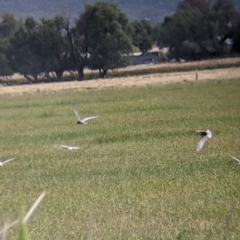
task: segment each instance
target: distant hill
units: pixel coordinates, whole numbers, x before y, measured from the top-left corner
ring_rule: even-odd
[[[62,14],[67,12],[71,14],[72,17],[77,17],[84,9],[84,5],[93,3],[98,0],[32,0],[0,0],[0,12],[8,12],[13,13],[16,18],[25,18],[29,16],[33,16],[34,18],[39,19],[43,17],[52,17],[58,14]],[[107,0],[110,2],[116,3],[120,8],[128,17],[130,20],[134,20],[149,19],[150,22],[153,23],[161,22],[165,16],[173,14],[175,12],[177,4],[181,1],[179,0]],[[234,0],[237,7],[240,8],[240,0]]]
[[[16,18],[25,18],[28,16],[32,16],[37,19],[44,17],[52,17],[58,14],[62,14],[64,12],[70,12],[72,17],[77,17],[84,9],[84,5],[93,3],[98,1],[96,0],[37,0],[0,0],[0,12],[8,12],[13,13]],[[116,3],[123,12],[127,15],[130,20],[140,20],[146,18],[150,20],[150,22],[154,23],[162,21],[165,16],[174,13],[177,5],[180,0],[109,0],[109,2]]]

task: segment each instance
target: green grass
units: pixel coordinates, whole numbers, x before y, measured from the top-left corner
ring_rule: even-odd
[[[240,78],[230,80],[202,82],[188,82],[175,84],[117,89],[57,93],[51,94],[38,93],[32,96],[0,96],[0,159],[17,157],[16,160],[1,167],[0,178],[1,201],[0,208],[0,227],[7,220],[14,220],[20,216],[22,208],[28,209],[40,193],[45,189],[47,194],[28,223],[28,230],[32,239],[185,239],[240,239],[240,165],[227,155],[232,155],[240,158]],[[198,137],[194,131],[198,129],[211,129],[214,137],[208,141],[200,153],[196,153]],[[99,113],[99,118],[91,121],[86,125],[77,125],[72,108],[73,102],[82,117]],[[84,148],[78,151],[70,151],[56,147],[55,144],[79,145]],[[12,228],[7,239],[16,239],[19,228]]]

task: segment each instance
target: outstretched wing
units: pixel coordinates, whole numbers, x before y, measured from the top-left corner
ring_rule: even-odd
[[[230,157],[239,162],[240,165],[240,160],[235,157],[234,157],[230,155]]]
[[[72,146],[71,149],[76,150],[81,148],[79,147]]]
[[[87,117],[82,120],[82,122],[85,122],[91,119],[94,119],[98,117],[99,116],[93,116],[91,117]]]
[[[82,121],[77,112],[74,108],[73,110],[76,116],[77,120],[77,121],[82,122]]]
[[[202,136],[198,143],[197,148],[197,152],[198,152],[202,149],[204,145],[207,140],[207,136],[203,136],[203,138]]]
[[[69,146],[65,145],[57,145],[64,148],[69,148]]]
[[[199,136],[203,137],[207,135],[207,132],[203,130],[198,130],[195,132],[197,132]]]
[[[11,161],[15,159],[16,158],[13,158],[9,159],[3,162],[2,164],[4,164]]]

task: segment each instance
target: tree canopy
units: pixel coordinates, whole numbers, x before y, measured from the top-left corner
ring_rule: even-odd
[[[109,70],[113,69],[127,66],[129,62],[127,56],[132,50],[132,44],[130,39],[131,33],[131,29],[127,17],[120,10],[116,5],[104,2],[98,2],[97,4],[91,5],[86,6],[85,12],[80,18],[77,23],[78,30],[83,25],[80,23],[84,22],[87,23],[87,28],[85,28],[87,38],[86,41],[87,49],[90,56],[88,60],[88,66],[92,69],[99,70],[100,77],[105,77],[108,71]]]
[[[151,49],[155,42],[159,48],[165,47],[169,49],[168,58],[192,60],[226,56],[233,53],[240,53],[240,14],[232,0],[216,0],[212,2],[205,0],[181,0],[178,5],[175,12],[171,15],[165,17],[163,21],[152,26],[147,18],[139,21],[130,22],[128,18],[115,3],[103,2],[98,2],[86,5],[84,10],[73,22],[70,14],[57,15],[51,18],[43,18],[37,21],[32,15],[23,20],[17,20],[11,13],[1,13],[0,18],[0,61],[2,67],[0,71],[0,76],[9,76],[16,72],[20,73],[31,82],[36,82],[45,79],[49,81],[62,80],[65,71],[76,71],[78,80],[84,80],[84,68],[99,70],[99,77],[104,78],[110,70],[125,67],[131,64],[131,55],[134,46],[144,53]]]
[[[235,18],[229,18],[225,17],[237,12],[231,4],[230,0],[227,1],[217,0],[214,5],[210,5],[209,1],[205,0],[183,0],[179,4],[175,13],[171,16],[166,17],[158,33],[157,42],[159,47],[166,46],[170,47],[170,54],[172,57],[189,59],[193,60],[219,56],[227,52],[226,51],[225,40],[233,35],[235,23]]]
[[[152,27],[148,21],[146,20],[142,20],[140,21],[134,21],[132,24],[133,29],[132,40],[133,45],[139,48],[142,53],[146,52],[152,48],[153,41],[152,38]]]

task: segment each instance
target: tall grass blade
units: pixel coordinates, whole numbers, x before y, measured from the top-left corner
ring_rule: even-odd
[[[33,205],[29,210],[25,216],[22,222],[22,224],[26,223],[27,221],[33,213],[36,208],[44,197],[46,193],[44,191],[38,198]]]

